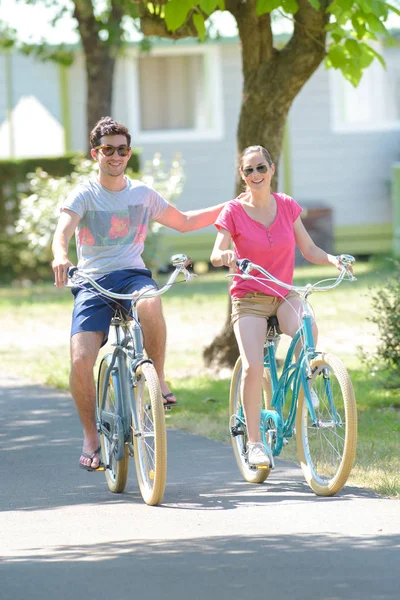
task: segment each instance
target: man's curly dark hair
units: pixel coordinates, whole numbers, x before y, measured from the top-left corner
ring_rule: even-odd
[[[127,128],[110,117],[106,116],[101,118],[95,125],[91,132],[90,137],[90,144],[92,148],[95,148],[101,144],[101,137],[108,135],[125,135],[127,141],[127,145],[130,146],[131,142],[131,136]]]

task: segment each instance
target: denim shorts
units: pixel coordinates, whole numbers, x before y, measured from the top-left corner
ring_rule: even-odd
[[[107,342],[110,325],[115,308],[122,306],[128,313],[131,308],[131,302],[128,300],[115,300],[102,295],[88,283],[84,283],[84,288],[80,287],[75,287],[71,290],[75,298],[72,318],[71,337],[77,333],[100,331],[104,332],[104,336],[103,345]],[[156,289],[159,289],[156,283],[152,278],[152,272],[146,269],[126,269],[115,271],[95,279],[97,283],[106,289],[113,292],[122,294],[137,291],[147,286],[152,286]]]

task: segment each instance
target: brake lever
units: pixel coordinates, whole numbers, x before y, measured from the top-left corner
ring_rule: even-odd
[[[348,278],[349,281],[357,281],[357,278],[353,275],[354,274],[350,272],[346,270],[346,271]]]
[[[67,271],[67,276],[68,278],[67,283],[64,284],[64,287],[73,288],[79,280],[80,279],[78,273],[78,267],[76,266],[70,266]]]
[[[239,277],[245,280],[252,280],[253,278],[253,277],[247,274],[239,273],[229,273],[231,274],[227,274],[223,277],[227,278],[232,277]]]
[[[341,272],[345,271],[346,279],[353,282],[353,281],[357,281],[357,279],[354,275],[350,270],[349,266],[342,265],[342,270]]]
[[[190,272],[185,269],[184,275],[185,279],[185,281],[190,281],[195,278],[199,275],[193,272]]]

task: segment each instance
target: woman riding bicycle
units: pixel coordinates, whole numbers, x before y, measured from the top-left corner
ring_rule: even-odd
[[[331,264],[340,269],[339,260],[315,245],[300,219],[302,209],[292,198],[282,193],[271,192],[271,180],[276,169],[268,151],[263,146],[250,146],[244,150],[240,157],[239,172],[246,185],[246,190],[235,199],[227,203],[215,222],[218,232],[210,260],[214,266],[236,267],[236,259],[247,258],[263,267],[275,277],[288,284],[292,284],[295,258],[296,243],[304,258],[312,263],[322,265]],[[267,330],[267,318],[276,315],[282,332],[293,337],[298,329],[300,312],[302,304],[298,294],[270,282],[266,288],[265,283],[234,277],[230,292],[232,299],[232,312],[231,319],[243,364],[242,395],[248,433],[248,464],[257,467],[270,465],[269,457],[260,439],[261,390],[263,373],[263,351]],[[313,327],[314,339],[317,340],[317,328],[314,322]],[[313,401],[318,402],[311,391]]]

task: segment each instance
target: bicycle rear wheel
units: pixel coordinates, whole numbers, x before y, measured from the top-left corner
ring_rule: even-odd
[[[141,494],[145,502],[149,505],[155,505],[160,503],[164,494],[166,482],[167,461],[166,428],[163,401],[158,378],[154,366],[150,363],[146,362],[138,366],[136,373],[138,378],[138,382],[134,389],[137,424],[133,426],[133,436],[136,471]]]
[[[123,492],[126,486],[128,476],[129,458],[128,447],[124,444],[122,460],[117,460],[118,446],[121,442],[121,434],[118,436],[116,421],[117,423],[117,395],[120,394],[120,386],[119,373],[117,368],[113,376],[109,375],[106,385],[104,385],[108,367],[111,359],[111,355],[106,355],[102,360],[99,368],[97,402],[97,414],[98,420],[101,424],[100,431],[100,438],[102,461],[107,467],[105,471],[106,482],[110,491],[114,493],[119,493]],[[102,421],[101,414],[103,410],[115,417],[115,425],[112,429],[108,422]],[[107,430],[107,434],[103,430],[103,426]]]
[[[231,381],[230,394],[230,412],[231,418],[230,423],[230,427],[234,429],[231,439],[236,462],[240,472],[245,480],[251,483],[262,483],[268,476],[270,472],[269,468],[258,469],[250,468],[247,461],[246,454],[246,447],[248,439],[241,394],[242,362],[239,356],[234,368]],[[270,408],[269,404],[272,396],[272,389],[268,370],[265,368],[265,375],[263,379],[263,390],[260,390],[260,395],[263,395],[265,407]]]
[[[315,408],[317,423],[313,424],[309,412],[303,389],[300,390],[298,401],[296,420],[296,436],[298,453],[303,473],[309,485],[317,495],[328,496],[336,494],[345,484],[351,471],[356,453],[357,433],[357,414],[355,398],[350,378],[343,364],[337,357],[327,354],[323,354],[312,361],[311,366],[312,372],[311,385],[318,398],[318,407]]]

